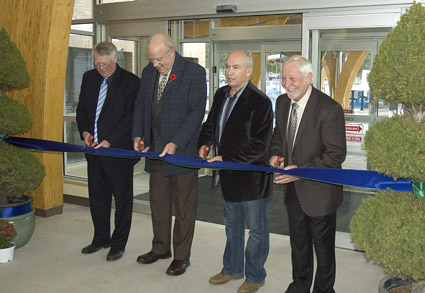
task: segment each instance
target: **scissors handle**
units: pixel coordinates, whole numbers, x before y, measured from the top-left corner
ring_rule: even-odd
[[[210,146],[209,145],[205,145],[204,148],[204,157],[206,158],[207,157],[210,150]]]
[[[141,138],[138,142],[138,146],[139,152],[143,151],[144,147],[144,140],[142,139]]]

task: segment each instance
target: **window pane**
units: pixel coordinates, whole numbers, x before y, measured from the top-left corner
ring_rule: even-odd
[[[297,24],[302,24],[302,14],[289,14],[287,15],[277,15],[255,16],[234,17],[228,18],[219,18],[215,19],[215,28],[226,27],[235,27],[256,26],[263,26],[265,25],[270,26],[274,25]]]
[[[93,38],[86,36],[71,35],[70,42],[70,46],[68,50],[68,56],[66,73],[65,96],[65,105],[64,114],[65,116],[70,115],[75,117],[75,113],[78,102],[82,77],[85,71],[93,68],[92,52],[91,54]]]
[[[197,38],[208,37],[209,35],[209,24],[210,20],[208,19],[204,19],[206,20],[187,20],[183,21],[183,38],[186,39],[193,39]]]
[[[66,152],[64,155],[64,161],[65,169],[64,171],[65,175],[87,178],[87,166],[85,157],[83,153],[76,153],[72,152],[70,153]],[[64,138],[65,142],[69,143],[84,146],[84,141],[80,139],[80,137],[75,119],[76,118],[69,118],[64,120]]]
[[[75,0],[73,14],[72,18],[73,20],[82,19],[89,19],[93,18],[93,0]]]
[[[136,0],[102,0],[99,2],[104,3],[110,3],[123,2],[127,2],[134,1]]]
[[[93,68],[92,52],[93,42],[93,37],[89,36],[70,34],[70,42],[68,50],[68,56],[66,74],[64,108],[64,142],[79,145],[84,145],[84,142],[80,138],[75,119],[76,113],[76,108],[78,104],[83,73]],[[85,154],[79,153],[64,153],[64,174],[67,175],[82,177],[87,177]]]
[[[207,97],[206,95],[207,102],[206,109],[209,110],[209,98],[208,100],[209,92],[209,77],[210,67],[209,60],[210,62],[210,57],[209,43],[182,43],[182,56],[191,60],[199,64],[205,68],[207,75],[206,79],[207,89]]]
[[[137,75],[136,58],[136,42],[130,40],[112,39],[112,41],[117,48],[118,52],[117,58],[117,62],[120,67]]]
[[[78,31],[87,32],[93,33],[93,24],[89,23],[87,24],[79,24],[71,25],[71,31],[74,30]]]

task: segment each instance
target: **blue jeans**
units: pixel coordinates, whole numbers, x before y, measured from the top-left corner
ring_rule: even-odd
[[[249,238],[246,245],[245,254],[246,261],[245,266],[245,275],[247,281],[259,284],[265,281],[266,275],[264,265],[269,252],[269,233],[268,210],[270,197],[262,199],[249,201],[235,202],[224,201],[224,210],[223,215],[227,239],[226,245],[223,258],[223,266],[222,273],[226,275],[231,275],[242,274],[244,271],[244,254],[245,232],[245,220],[249,229]]]

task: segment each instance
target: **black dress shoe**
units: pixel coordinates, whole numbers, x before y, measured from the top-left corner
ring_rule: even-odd
[[[91,244],[83,248],[81,252],[84,254],[91,254],[98,251],[99,250],[103,248],[107,248],[110,247],[110,243],[109,243],[101,245]]]
[[[186,270],[186,268],[190,266],[190,261],[188,260],[173,260],[166,272],[166,274],[171,275],[179,275],[183,274]]]
[[[113,248],[111,248],[107,256],[106,260],[109,261],[114,261],[120,259],[124,253],[124,250],[120,250]]]
[[[138,256],[137,261],[138,263],[149,264],[155,262],[159,259],[166,259],[171,257],[171,252],[168,252],[164,254],[158,254],[152,251],[148,252],[148,253]]]

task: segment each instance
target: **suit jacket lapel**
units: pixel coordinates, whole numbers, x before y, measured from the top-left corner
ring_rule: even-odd
[[[179,76],[180,71],[182,71],[183,61],[183,57],[176,52],[175,55],[175,59],[172,70],[171,69],[170,75],[168,78],[168,80],[165,88],[163,93],[163,97],[166,97],[168,92],[173,89],[175,82],[176,84],[175,80],[170,78],[172,74],[176,77],[175,78],[176,80]]]
[[[289,110],[291,106],[291,101],[289,97],[285,97],[287,98],[283,101],[283,105],[278,109],[280,109],[280,113],[276,113],[276,117],[282,117],[282,121],[281,125],[277,125],[278,129],[281,127],[280,132],[282,135],[282,146],[284,153],[286,149],[286,136],[288,124],[289,116]]]
[[[108,106],[116,95],[116,91],[118,90],[118,86],[120,85],[122,77],[122,70],[117,63],[116,71],[115,69],[114,75],[112,80],[108,85],[107,95],[103,106],[102,108],[104,108],[108,107]]]
[[[238,119],[238,118],[243,111],[250,93],[252,84],[249,81],[248,84],[244,90],[234,106],[226,123],[223,130],[222,137],[226,135],[230,130],[234,124],[235,123],[237,123]],[[223,103],[224,105],[224,103],[226,99],[224,99]],[[226,94],[227,96],[227,91]]]

